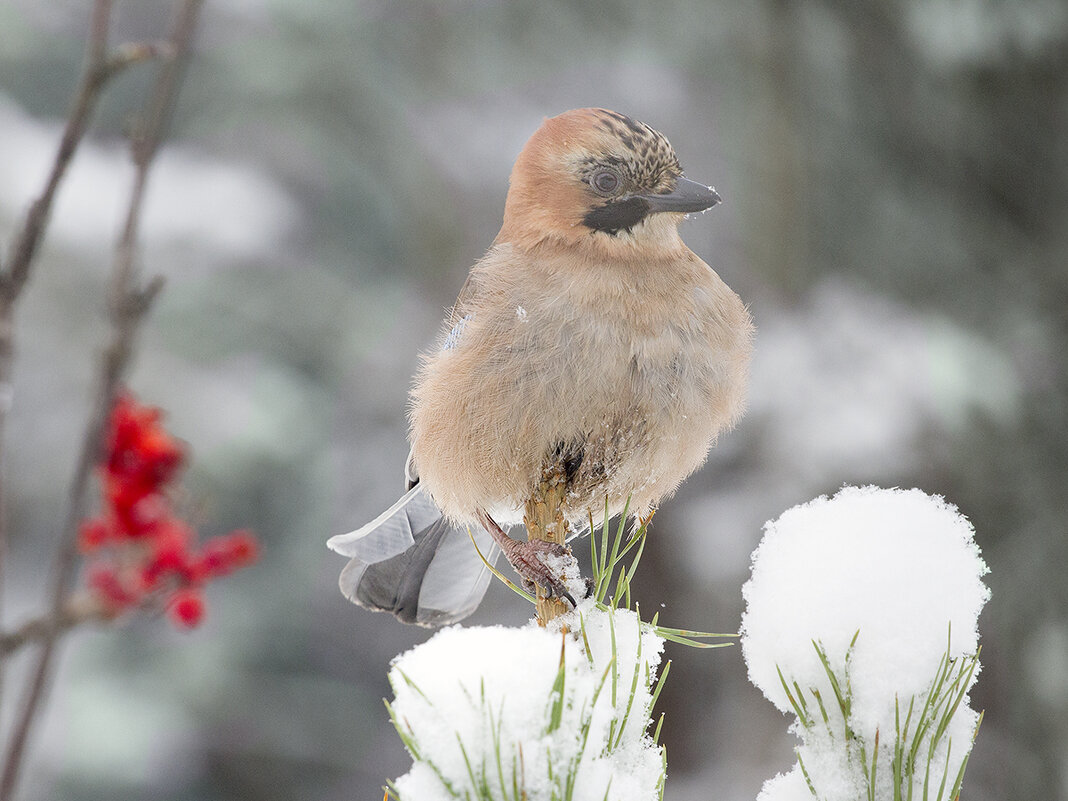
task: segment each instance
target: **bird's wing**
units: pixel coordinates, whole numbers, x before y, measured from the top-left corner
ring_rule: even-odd
[[[474,273],[474,268],[468,274],[459,292],[456,300],[450,310],[447,316],[447,320],[453,325],[467,313],[464,308],[475,293],[478,285],[477,281],[473,279]]]
[[[414,488],[419,482],[419,475],[414,460],[414,452],[410,449],[406,459],[404,468],[405,480],[405,491],[407,492]]]
[[[467,322],[473,317],[473,313],[465,311],[465,307],[477,290],[478,282],[473,280],[473,271],[468,274],[455,302],[445,315],[444,324],[448,329],[441,346],[444,351],[454,348],[459,342]],[[414,452],[410,449],[405,464],[405,491],[409,491],[419,483],[418,469],[414,461]]]
[[[351,558],[338,580],[342,593],[354,603],[376,611],[389,611],[404,622],[428,626],[438,626],[459,621],[474,612],[488,588],[491,573],[472,547],[467,529],[451,525],[418,484],[379,517],[354,532],[333,537],[327,543],[330,548]],[[489,563],[494,564],[500,551],[481,526],[471,532]]]

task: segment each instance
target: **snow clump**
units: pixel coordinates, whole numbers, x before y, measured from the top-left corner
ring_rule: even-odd
[[[532,624],[522,628],[492,627],[450,627],[394,660],[389,677],[395,696],[390,713],[414,761],[411,770],[393,783],[400,801],[442,801],[455,798],[600,801],[607,797],[639,801],[658,800],[663,780],[662,750],[648,734],[654,687],[664,641],[631,611],[598,609],[588,599],[571,615],[573,634],[543,629]]]
[[[767,781],[759,801],[789,801],[816,796],[823,801],[853,801],[858,798],[948,798],[960,781],[980,716],[968,706],[968,692],[979,670],[977,618],[990,593],[980,578],[989,571],[974,541],[972,525],[946,500],[915,490],[846,487],[832,498],[823,497],[791,509],[765,526],[765,535],[753,555],[751,577],[742,590],[747,605],[742,622],[742,646],[751,681],[782,711],[798,716],[791,728],[802,740],[793,772]]]

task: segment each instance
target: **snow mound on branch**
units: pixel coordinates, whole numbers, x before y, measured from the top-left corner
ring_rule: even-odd
[[[742,644],[751,679],[782,712],[793,711],[775,669],[777,665],[803,685],[817,686],[826,675],[811,641],[821,641],[829,656],[843,658],[858,630],[860,634],[850,658],[850,674],[853,679],[853,714],[860,729],[893,728],[893,695],[908,695],[924,690],[945,651],[952,626],[952,656],[972,655],[978,644],[977,618],[990,593],[980,579],[988,570],[973,539],[973,527],[950,503],[917,490],[846,487],[832,498],[823,497],[793,508],[766,525],[764,538],[754,553],[752,575],[742,591],[747,605],[742,627]]]
[[[781,801],[804,796],[810,778],[823,799],[866,798],[873,762],[877,760],[875,798],[893,797],[893,785],[923,780],[929,763],[950,788],[968,753],[979,716],[967,706],[967,691],[977,674],[978,616],[990,593],[980,578],[989,571],[974,541],[972,525],[946,500],[915,490],[846,487],[832,498],[822,497],[791,509],[765,526],[765,535],[753,555],[751,577],[742,590],[747,605],[742,622],[742,647],[752,682],[783,712],[799,714],[793,729],[803,740],[795,770],[766,783],[761,801]],[[895,778],[892,759],[897,735],[907,754],[915,742],[915,771]],[[926,716],[937,720],[926,730],[918,725]],[[915,710],[907,720],[910,702],[915,701]]]
[[[664,641],[628,611],[603,612],[584,601],[581,607],[586,638],[544,630],[534,625],[518,629],[502,627],[448,628],[395,660],[389,675],[395,695],[391,710],[413,758],[413,768],[394,783],[402,801],[437,801],[466,797],[538,801],[567,796],[576,801],[603,801],[610,788],[610,797],[638,801],[655,801],[662,775],[662,751],[647,734],[652,693]]]

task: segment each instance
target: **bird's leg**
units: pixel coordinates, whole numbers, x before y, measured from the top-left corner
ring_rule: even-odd
[[[501,549],[509,562],[522,579],[525,588],[541,597],[552,598],[565,598],[574,606],[575,600],[555,573],[541,559],[542,554],[550,556],[570,556],[570,550],[563,545],[552,542],[534,540],[525,543],[512,538],[483,510],[478,510],[477,515],[480,522]]]

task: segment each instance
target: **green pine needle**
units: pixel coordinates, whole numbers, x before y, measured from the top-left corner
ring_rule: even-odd
[[[776,666],[781,686],[803,730],[813,732],[821,719],[826,735],[845,749],[846,758],[863,782],[868,799],[874,799],[880,758],[889,758],[887,767],[893,787],[893,801],[912,801],[915,782],[922,780],[922,801],[954,801],[958,797],[970,751],[983,718],[980,714],[962,761],[954,776],[949,773],[956,744],[946,736],[953,718],[964,704],[978,666],[979,652],[965,657],[952,657],[951,639],[937,666],[928,692],[908,698],[907,706],[895,697],[893,746],[880,745],[883,733],[877,730],[868,739],[853,731],[850,659],[859,635],[857,631],[844,656],[844,672],[840,676],[835,670],[822,643],[814,639],[813,644],[838,706],[843,721],[831,720],[818,688],[809,688],[806,693],[797,682],[791,680]],[[798,765],[813,796],[817,796],[814,781],[798,752]],[[815,700],[821,713],[817,719],[806,699],[806,694]],[[844,728],[844,738],[834,730],[840,723]]]
[[[562,641],[558,672],[550,693],[551,707],[548,726],[546,730],[547,734],[558,729],[562,720],[565,698],[565,679],[566,675],[565,656],[566,650]]]
[[[535,597],[525,591],[506,577],[489,562],[479,548],[469,528],[468,527],[467,532],[472,543],[480,559],[493,575],[519,596],[524,598],[532,604],[536,603]]]
[[[669,659],[665,664],[658,679],[657,683],[651,695],[650,706],[650,712],[654,709],[671,668],[671,662]]]
[[[623,744],[628,727],[634,731],[634,715],[651,716],[669,674],[671,662],[666,662],[658,676],[642,660],[643,637],[639,636],[633,672],[627,676],[620,675],[620,657],[614,612],[631,609],[633,581],[645,550],[648,520],[640,523],[633,532],[628,531],[629,500],[616,524],[612,526],[606,499],[604,521],[596,531],[590,514],[590,555],[593,568],[593,593],[596,607],[607,614],[611,649],[592,698],[578,710],[577,749],[563,765],[550,756],[548,780],[556,801],[570,801],[589,740],[595,707],[603,692],[609,696],[614,715],[607,727],[607,741],[597,746],[604,757]],[[524,801],[528,797],[522,746],[502,742],[503,710],[491,710],[484,691],[477,697],[468,694],[468,702],[483,709],[492,752],[471,751],[457,733],[457,743],[465,764],[466,779],[454,786],[427,756],[416,731],[386,702],[390,719],[413,759],[429,766],[450,795],[460,801],[486,801],[492,797],[513,801]],[[661,639],[696,648],[716,648],[731,645],[735,635],[660,626],[658,614],[649,622],[641,621],[637,604],[633,605],[643,633],[652,631]],[[565,664],[565,649],[562,643],[559,667],[545,706],[545,737],[557,737],[566,717],[573,717]],[[535,599],[491,565],[469,529],[468,534],[482,562],[493,575],[520,596],[534,604]],[[666,768],[666,750],[659,742],[664,719],[662,712],[656,721],[651,741],[659,746],[663,768],[656,788],[662,801]],[[590,666],[595,661],[584,617],[579,614],[578,625],[572,625],[572,636],[579,638]],[[399,670],[391,679],[415,690],[429,704],[429,700],[410,678]],[[391,783],[384,789],[387,800],[401,801],[396,785]],[[638,692],[652,685],[647,706],[637,700]]]

